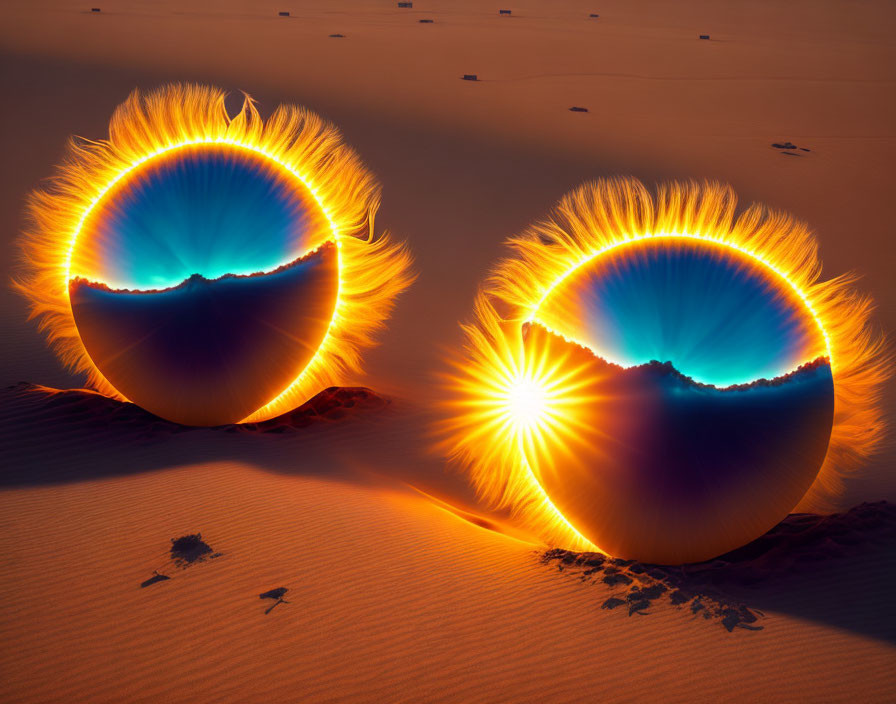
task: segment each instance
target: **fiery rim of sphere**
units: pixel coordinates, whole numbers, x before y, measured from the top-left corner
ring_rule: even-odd
[[[857,469],[881,444],[885,427],[879,399],[892,362],[885,339],[868,326],[874,301],[854,289],[855,275],[848,274],[822,281],[816,239],[807,226],[786,214],[755,204],[738,214],[736,195],[731,187],[711,182],[668,183],[658,186],[655,196],[633,178],[590,182],[564,196],[549,219],[508,240],[514,255],[499,262],[476,297],[473,320],[461,326],[467,338],[462,352],[450,360],[452,372],[444,376],[446,419],[439,426],[439,448],[468,472],[479,495],[494,507],[510,509],[526,527],[547,543],[574,549],[596,549],[553,505],[527,462],[527,448],[537,444],[557,452],[571,452],[576,440],[577,406],[598,401],[577,393],[586,386],[579,369],[526,348],[525,328],[557,285],[583,265],[617,247],[647,238],[690,238],[738,250],[774,272],[797,294],[817,323],[826,344],[835,386],[835,417],[828,451],[818,477],[799,505],[801,510],[827,510],[842,487],[842,478]],[[539,418],[536,423],[518,422],[514,389],[538,387]]]
[[[379,204],[379,186],[353,150],[344,144],[338,130],[308,109],[289,105],[280,105],[266,121],[261,118],[252,99],[245,93],[241,109],[231,117],[225,106],[226,93],[218,88],[189,84],[174,84],[143,94],[135,90],[111,117],[108,140],[94,141],[72,137],[63,162],[46,185],[31,192],[26,205],[30,223],[20,240],[22,272],[12,283],[29,301],[30,318],[35,318],[64,364],[74,371],[86,373],[88,385],[107,396],[127,401],[103,376],[90,359],[77,330],[69,298],[70,265],[77,238],[88,215],[108,190],[141,164],[182,147],[207,144],[245,149],[271,160],[297,178],[308,189],[326,217],[337,247],[339,270],[337,301],[325,338],[309,364],[287,388],[241,422],[255,422],[274,417],[293,408],[326,387],[342,383],[348,374],[360,370],[361,349],[369,347],[391,312],[396,296],[412,282],[411,258],[404,245],[393,243],[387,235],[374,236],[374,216]]]

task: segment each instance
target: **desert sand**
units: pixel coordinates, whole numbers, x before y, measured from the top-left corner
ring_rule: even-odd
[[[896,692],[896,621],[892,507],[867,508],[823,524],[822,535],[746,559],[718,589],[758,614],[759,631],[725,626],[662,597],[640,611],[602,606],[627,592],[573,557],[552,559],[506,515],[479,506],[465,479],[431,452],[429,430],[441,360],[461,339],[456,323],[468,315],[477,283],[502,252],[502,240],[545,214],[562,194],[585,179],[623,174],[644,180],[711,177],[731,183],[745,202],[759,200],[808,221],[818,234],[827,278],[855,269],[879,304],[877,325],[896,331],[891,201],[896,140],[896,10],[890,2],[519,2],[500,4],[416,0],[410,11],[383,0],[219,2],[34,0],[0,7],[0,80],[7,103],[1,120],[5,169],[0,174],[1,277],[9,281],[26,193],[50,173],[70,133],[101,139],[113,108],[133,89],[192,79],[252,93],[264,115],[281,102],[302,103],[336,123],[384,186],[377,226],[409,242],[419,275],[357,380],[390,403],[360,404],[309,423],[286,423],[278,430],[178,429],[81,392],[53,394],[19,382],[69,390],[84,383],[61,368],[10,288],[1,289],[0,467],[0,699],[13,702],[222,701],[892,701]],[[893,445],[846,483],[831,510],[894,498]],[[171,539],[198,533],[218,556],[179,566],[170,558]],[[787,140],[811,150],[794,158],[770,146]],[[278,606],[258,595],[282,587],[289,589]],[[891,417],[896,401],[891,388],[885,404]],[[171,577],[141,588],[156,572]]]

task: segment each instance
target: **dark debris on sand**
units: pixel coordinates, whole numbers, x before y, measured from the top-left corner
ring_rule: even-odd
[[[171,539],[169,558],[170,562],[165,564],[172,564],[177,568],[185,568],[195,564],[220,557],[222,553],[214,551],[209,544],[202,539],[201,533],[185,535]],[[153,571],[153,576],[140,583],[140,588],[145,588],[157,583],[172,579],[168,575],[161,573],[158,569]]]
[[[749,607],[726,594],[726,587],[750,587],[764,581],[784,577],[805,565],[843,556],[855,545],[871,536],[886,540],[896,537],[896,506],[885,501],[860,504],[847,512],[829,515],[792,514],[765,535],[747,545],[707,562],[672,566],[653,565],[613,558],[596,553],[578,553],[561,549],[551,549],[541,554],[542,564],[556,564],[559,570],[575,574],[583,581],[619,589],[602,603],[602,608],[609,610],[625,607],[628,615],[647,615],[649,606],[660,601],[668,602],[693,618],[719,623],[729,632],[739,629],[757,631],[764,628],[756,623],[764,614],[757,609]]]
[[[613,588],[623,587],[623,591],[616,592],[602,603],[602,609],[613,610],[623,606],[629,616],[649,616],[651,606],[660,600],[664,600],[680,608],[687,603],[692,615],[719,622],[730,632],[737,628],[759,630],[763,626],[753,626],[761,612],[752,610],[741,604],[732,603],[714,589],[709,589],[698,580],[692,581],[688,575],[686,566],[676,568],[649,565],[627,560],[620,560],[593,553],[576,553],[560,549],[552,549],[542,554],[541,561],[546,564],[556,562],[561,570],[572,568],[578,572],[582,581],[590,581]]]
[[[216,553],[207,543],[203,541],[200,533],[182,536],[171,540],[170,556],[172,560],[177,567],[186,567],[209,559],[213,559],[220,556],[222,553]]]
[[[807,152],[811,152],[811,149],[797,146],[797,145],[789,141],[778,143],[778,142],[770,144],[772,148],[780,150],[783,155],[792,156],[801,156],[797,151]]]
[[[270,599],[275,600],[275,603],[268,608],[264,613],[266,615],[270,613],[275,607],[281,603],[289,603],[282,597],[290,590],[285,587],[279,587],[263,593],[259,595],[259,599]]]
[[[150,578],[141,583],[140,587],[145,588],[159,582],[168,580],[171,578],[166,575],[160,573],[156,571],[153,577]]]
[[[260,594],[258,598],[265,599],[281,599],[289,589],[284,587],[279,587]]]

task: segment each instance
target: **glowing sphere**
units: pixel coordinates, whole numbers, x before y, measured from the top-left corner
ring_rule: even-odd
[[[617,557],[669,564],[707,560],[756,539],[799,506],[807,510],[829,509],[843,475],[855,470],[881,441],[883,424],[877,393],[890,372],[883,340],[867,328],[871,301],[855,292],[847,279],[821,280],[816,241],[804,224],[755,204],[739,213],[733,190],[715,183],[670,183],[650,192],[638,181],[623,179],[585,184],[563,198],[551,217],[510,240],[513,255],[501,261],[478,293],[472,322],[463,325],[467,341],[444,385],[446,417],[439,425],[444,452],[466,468],[480,497],[512,514],[546,544],[576,550],[600,550]]]
[[[532,317],[529,346],[552,346],[551,358],[565,358],[588,383],[576,392],[592,399],[579,405],[580,432],[570,453],[560,453],[546,445],[534,445],[527,455],[533,470],[553,505],[588,539],[614,555],[661,563],[694,562],[731,550],[762,534],[787,515],[812,485],[826,455],[833,422],[834,396],[833,380],[822,331],[804,302],[780,276],[734,248],[693,239],[655,238],[624,244],[586,263],[555,287]]]
[[[159,416],[190,425],[217,425],[244,419],[284,389],[302,372],[323,340],[334,311],[338,287],[338,255],[325,216],[304,184],[274,163],[239,147],[207,145],[179,148],[144,163],[108,191],[87,216],[72,254],[70,297],[74,319],[88,354],[106,379],[127,398]]]
[[[360,354],[387,317],[396,295],[410,283],[408,253],[372,231],[379,189],[334,128],[302,108],[282,106],[264,123],[248,95],[236,115],[227,114],[224,92],[204,86],[171,85],[145,95],[135,92],[112,116],[109,141],[73,141],[68,158],[48,187],[34,192],[29,202],[33,223],[22,239],[26,272],[15,282],[63,359],[99,391],[135,403],[164,418],[189,425],[212,425],[265,420],[290,410],[359,367]]]

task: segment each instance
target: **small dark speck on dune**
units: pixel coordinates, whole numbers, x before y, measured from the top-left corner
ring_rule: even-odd
[[[721,612],[721,623],[730,633],[736,627],[748,630],[760,630],[764,627],[751,625],[756,622],[757,616],[751,611],[745,607],[741,606],[738,608],[724,608]]]
[[[609,586],[628,585],[632,583],[632,578],[624,574],[607,574],[603,577],[602,581]]]
[[[182,536],[171,540],[170,557],[178,567],[184,567],[213,558],[218,557],[221,553],[214,553],[213,549],[203,540],[200,533]]]
[[[153,577],[150,578],[141,583],[140,587],[145,588],[159,582],[168,580],[171,578],[166,575],[156,572]]]
[[[811,149],[804,147],[800,147],[788,140],[789,141],[772,143],[771,147],[778,150],[781,150],[781,153],[793,156],[801,156],[795,152],[797,150],[805,152],[811,152]]]
[[[265,599],[281,599],[289,589],[284,587],[279,587],[260,594],[258,598]]]
[[[650,586],[642,587],[633,589],[628,596],[628,600],[631,601],[635,599],[646,599],[651,600],[659,598],[663,594],[668,591],[667,587],[660,583],[657,583]]]
[[[629,609],[629,616],[630,616],[636,613],[640,615],[647,615],[646,609],[650,607],[652,601],[645,599],[641,599],[641,600],[630,602]]]
[[[171,539],[169,558],[174,567],[185,568],[195,564],[220,557],[222,553],[214,551],[209,544],[204,541],[200,533],[185,535]],[[157,583],[172,579],[167,575],[161,573],[155,569],[152,576],[141,583],[141,588],[145,588]]]
[[[679,589],[676,589],[670,594],[669,599],[672,604],[677,606],[686,603],[691,600],[692,596],[683,591]]]
[[[283,597],[289,590],[285,587],[279,587],[263,593],[258,596],[262,599],[271,599],[276,602],[265,610],[265,615],[269,614],[275,607],[282,603],[289,603]]]

